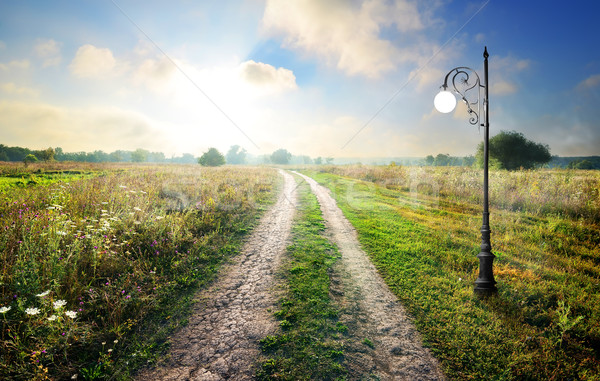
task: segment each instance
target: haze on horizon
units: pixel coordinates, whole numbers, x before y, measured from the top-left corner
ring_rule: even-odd
[[[483,134],[468,123],[464,107],[449,115],[438,114],[432,104],[446,73],[456,66],[470,66],[483,76],[483,46],[490,52],[490,120],[492,136],[501,130],[520,131],[529,139],[549,145],[553,155],[580,156],[600,155],[600,51],[596,48],[600,37],[600,27],[596,19],[600,4],[591,0],[571,3],[538,1],[492,0],[474,2],[386,0],[327,1],[243,0],[212,2],[115,0],[111,1],[38,1],[0,1],[0,144],[40,149],[59,146],[66,152],[102,150],[108,152],[140,148],[172,155],[191,153],[198,156],[212,146],[225,153],[231,145],[240,145],[253,155],[268,154],[281,147],[296,155],[331,157],[421,157],[443,153],[458,156],[473,154]]]

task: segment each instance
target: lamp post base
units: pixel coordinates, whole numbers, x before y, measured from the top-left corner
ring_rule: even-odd
[[[481,251],[477,256],[480,262],[479,269],[479,276],[475,282],[475,287],[474,292],[480,295],[491,295],[497,293],[496,282],[494,279],[492,267],[495,255],[490,252],[486,251]]]

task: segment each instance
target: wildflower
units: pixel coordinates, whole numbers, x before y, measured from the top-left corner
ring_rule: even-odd
[[[56,234],[64,236],[68,234],[67,233],[63,231],[57,231]]]
[[[66,315],[72,319],[76,318],[77,314],[77,312],[75,311],[65,311],[65,315]]]
[[[47,290],[41,293],[36,295],[36,296],[40,297],[44,297],[50,293],[50,290]]]
[[[53,306],[56,311],[57,310],[63,307],[67,304],[65,300],[58,300],[53,303]]]
[[[113,343],[117,344],[119,340],[117,339],[113,341],[115,342]]]
[[[164,218],[163,216],[158,216],[157,215],[156,220],[160,220]]]
[[[47,318],[48,321],[53,321],[57,320],[58,317],[55,315],[53,315]]]
[[[109,353],[113,351],[113,349],[108,349],[107,352]]]
[[[4,307],[0,307],[0,313],[4,314],[11,310],[11,307],[9,306],[2,306]]]
[[[31,315],[36,315],[40,312],[39,308],[27,308],[25,311],[26,314]]]
[[[137,211],[141,211],[142,210],[138,207],[134,207],[133,210]]]
[[[127,188],[127,187],[123,185],[119,185],[120,188]]]

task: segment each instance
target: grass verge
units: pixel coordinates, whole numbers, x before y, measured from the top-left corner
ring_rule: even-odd
[[[458,201],[442,197],[416,196],[408,192],[330,174],[305,171],[308,175],[330,188],[341,209],[357,230],[360,242],[391,289],[412,314],[425,342],[439,358],[449,379],[524,380],[577,379],[582,380],[598,380],[600,372],[600,255],[598,251],[600,228],[589,220],[574,220],[553,215],[543,216],[493,208],[491,218],[493,251],[497,257],[494,265],[499,291],[497,297],[480,299],[473,295],[473,283],[477,276],[479,247],[480,207],[466,200]]]
[[[273,202],[277,173],[270,169],[230,167],[220,168],[203,168],[199,166],[148,166],[86,165],[95,175],[77,179],[52,178],[47,182],[36,182],[19,185],[3,184],[0,191],[0,379],[21,380],[66,379],[73,377],[89,380],[114,379],[130,379],[138,368],[154,362],[158,354],[166,349],[166,337],[185,322],[194,292],[211,280],[221,264],[240,250],[244,238],[267,205]],[[73,165],[53,164],[53,170],[74,170]],[[1,173],[21,172],[22,168],[7,166]]]
[[[344,357],[344,348],[340,339],[344,327],[337,322],[338,312],[329,296],[331,267],[339,256],[337,249],[323,235],[325,227],[318,202],[306,183],[302,182],[298,189],[299,205],[292,231],[292,242],[286,251],[289,259],[284,265],[283,276],[287,285],[286,294],[280,302],[280,309],[274,313],[280,324],[281,331],[278,335],[268,336],[260,342],[265,357],[257,374],[258,380],[331,380],[342,379],[346,371],[342,365]]]

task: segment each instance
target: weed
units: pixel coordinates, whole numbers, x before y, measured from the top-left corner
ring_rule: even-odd
[[[598,379],[600,368],[597,352],[600,339],[600,257],[597,250],[600,236],[599,218],[598,173],[566,171],[529,171],[519,172],[491,171],[492,202],[491,219],[493,252],[498,255],[493,265],[499,290],[497,297],[480,300],[473,295],[473,283],[477,276],[481,221],[480,190],[475,170],[461,168],[348,167],[327,167],[318,172],[305,172],[329,188],[346,216],[357,230],[360,242],[390,288],[410,312],[426,343],[440,361],[449,379],[503,379],[507,380]],[[433,187],[417,187],[416,195],[410,188],[410,181],[435,183]],[[361,179],[372,181],[367,185]]]
[[[280,320],[281,334],[267,337],[261,341],[261,348],[266,356],[257,374],[258,380],[333,380],[346,374],[342,364],[344,358],[343,345],[337,338],[340,332],[346,332],[348,328],[336,320],[338,313],[334,308],[329,296],[330,281],[328,272],[338,256],[336,248],[322,235],[325,227],[316,198],[310,193],[309,186],[305,183],[297,187],[301,206],[298,210],[292,230],[292,242],[287,251],[290,259],[283,271],[288,289],[287,294],[280,302],[281,308],[273,314]]]
[[[245,168],[202,168],[195,166],[82,165],[78,171],[72,164],[32,164],[27,168],[5,165],[0,168],[3,178],[30,179],[26,187],[4,181],[0,186],[0,378],[15,380],[44,379],[68,379],[75,375],[89,379],[128,379],[139,368],[155,361],[157,355],[165,349],[166,336],[184,322],[194,293],[210,281],[224,260],[238,252],[244,236],[257,220],[265,205],[272,202],[277,174],[271,169]],[[165,190],[179,194],[186,204],[176,209],[171,199],[163,197]]]

